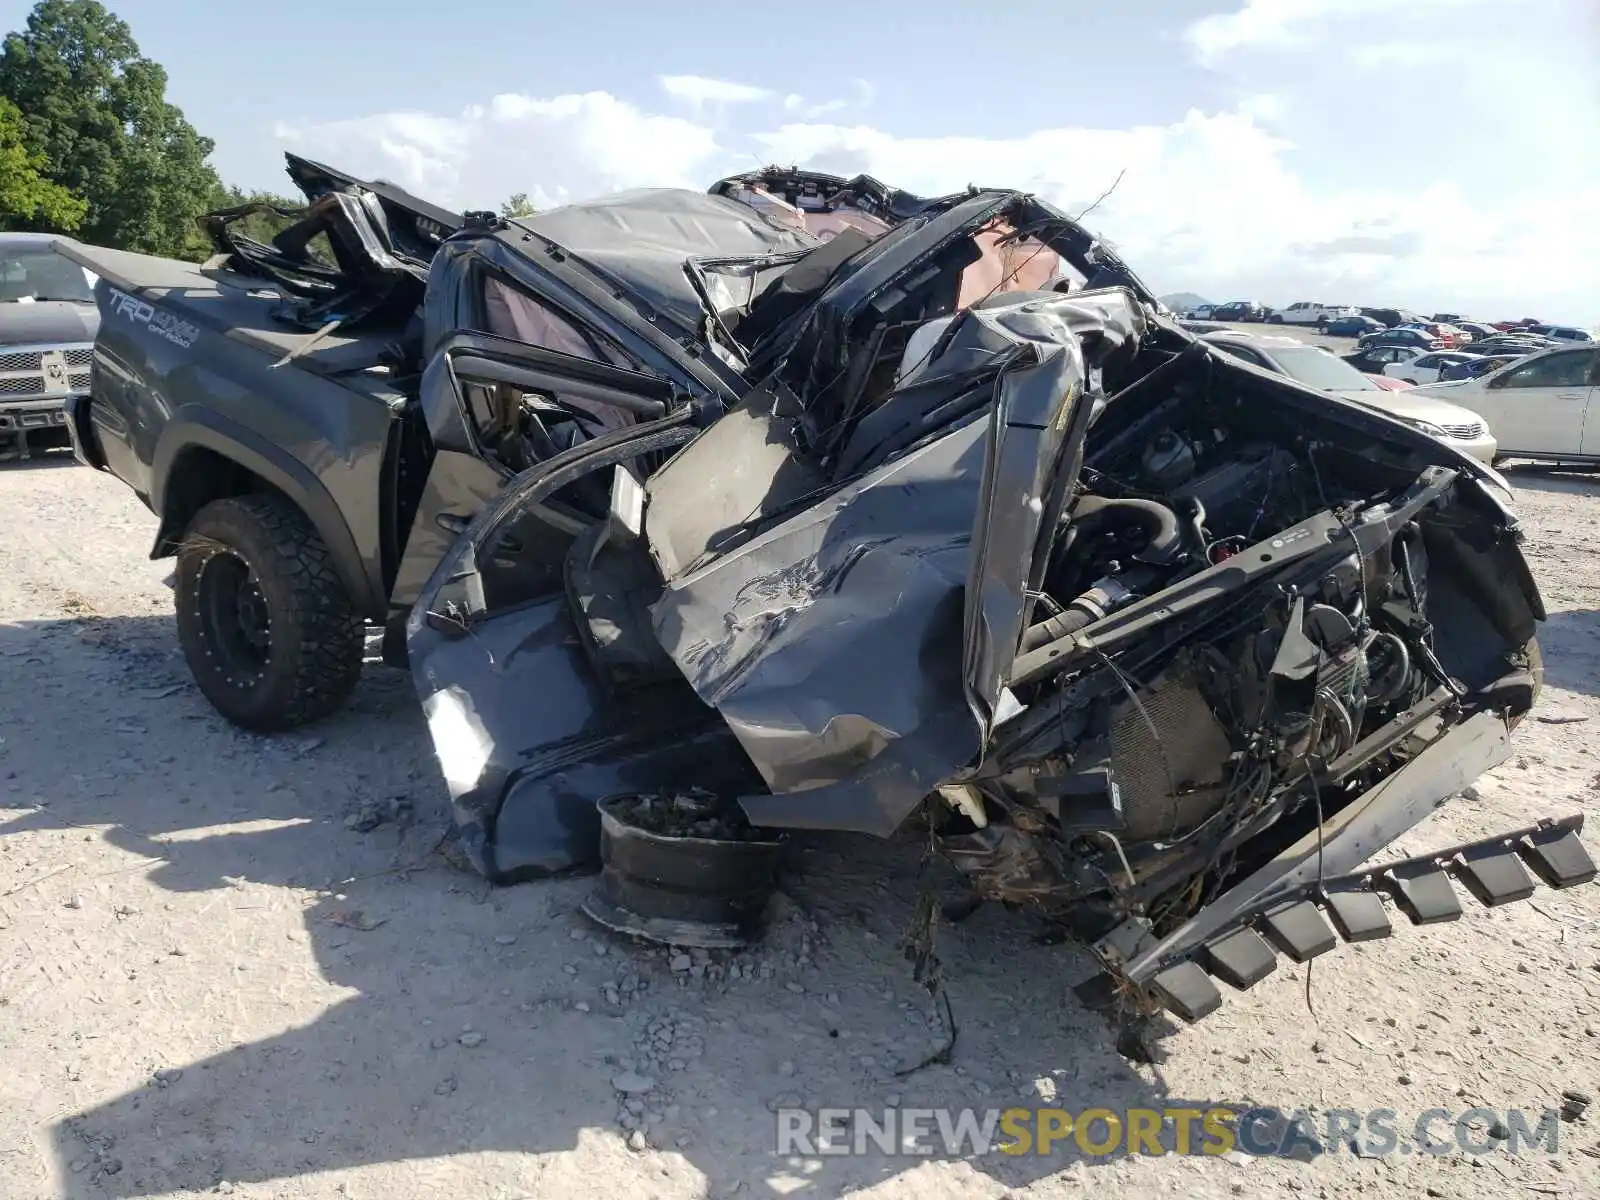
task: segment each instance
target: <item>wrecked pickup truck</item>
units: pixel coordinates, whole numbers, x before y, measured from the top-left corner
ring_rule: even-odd
[[[128,482],[161,518],[155,555],[177,554],[178,633],[202,691],[226,716],[252,728],[281,728],[332,711],[353,686],[366,624],[384,626],[386,658],[410,664],[451,796],[461,849],[487,878],[506,883],[595,861],[599,799],[621,792],[696,787],[730,798],[755,827],[893,833],[918,820],[979,896],[1034,910],[1088,941],[1121,983],[1191,1019],[1216,1006],[1216,979],[1248,987],[1276,963],[1389,931],[1384,895],[1419,924],[1460,914],[1452,876],[1488,904],[1520,897],[1594,877],[1574,816],[1381,870],[1361,864],[1499,760],[1542,685],[1537,625],[1545,616],[1504,483],[1493,471],[1394,419],[1225,356],[1165,319],[1139,278],[1088,231],[1044,201],[1006,189],[921,199],[866,181],[771,169],[695,191],[638,190],[509,221],[445,211],[291,156],[290,172],[310,201],[270,243],[242,235],[243,209],[210,219],[219,255],[203,267],[107,251],[83,252],[102,282],[92,397],[72,407],[77,453]]]

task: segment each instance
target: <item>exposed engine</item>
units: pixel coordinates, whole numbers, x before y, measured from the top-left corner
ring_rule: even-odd
[[[1354,532],[1363,517],[1390,511],[1414,474],[1316,438],[1316,431],[1247,417],[1242,406],[1180,389],[1165,401],[1092,435],[1078,494],[1065,512],[1022,651],[1019,696],[1028,711],[999,730],[980,789],[987,807],[981,828],[957,819],[943,840],[952,860],[969,873],[978,894],[1084,919],[1086,897],[1109,896],[1116,912],[1144,906],[1179,917],[1201,902],[1199,880],[1220,881],[1240,856],[1273,844],[1259,833],[1317,803],[1336,809],[1346,789],[1369,786],[1406,753],[1399,717],[1431,696],[1436,704],[1457,703],[1470,689],[1441,663],[1429,617],[1428,503]],[[1510,668],[1506,656],[1453,663],[1481,688]],[[1027,658],[1058,652],[1069,668],[1030,675]]]

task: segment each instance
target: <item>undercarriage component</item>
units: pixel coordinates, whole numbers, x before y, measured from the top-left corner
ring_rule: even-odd
[[[1337,947],[1339,941],[1358,942],[1389,936],[1393,928],[1384,902],[1387,897],[1416,926],[1463,916],[1456,882],[1487,907],[1526,899],[1535,892],[1524,864],[1557,890],[1590,882],[1600,873],[1579,835],[1585,821],[1580,813],[1422,855],[1301,884],[1236,910],[1227,930],[1199,944],[1181,936],[1171,944],[1196,947],[1172,954],[1109,963],[1110,980],[1148,986],[1165,1007],[1192,1022],[1220,1005],[1222,992],[1209,999],[1210,976],[1237,990],[1249,989],[1272,973],[1277,963],[1274,948],[1300,963]],[[1101,950],[1116,961],[1109,938]]]

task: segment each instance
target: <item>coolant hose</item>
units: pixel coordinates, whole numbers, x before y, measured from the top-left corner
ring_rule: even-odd
[[[1120,519],[1138,526],[1147,538],[1146,547],[1137,555],[1140,559],[1157,562],[1168,562],[1183,550],[1183,539],[1177,516],[1170,508],[1155,501],[1129,498],[1109,498],[1087,496],[1079,499],[1067,516],[1072,543],[1098,531],[1110,522]]]
[[[1031,625],[1025,630],[1021,642],[1021,652],[1027,652],[1055,640],[1066,637],[1099,620],[1145,593],[1162,575],[1162,569],[1146,565],[1137,565],[1115,577],[1102,578],[1068,604],[1062,612]]]
[[[1168,564],[1184,551],[1184,531],[1171,508],[1151,500],[1086,496],[1078,500],[1067,517],[1069,525],[1059,553],[1064,555],[1078,540],[1102,531],[1107,525],[1119,520],[1138,526],[1146,536],[1146,544],[1136,557],[1142,562]],[[1114,578],[1103,578],[1069,603],[1063,611],[1030,626],[1024,633],[1020,644],[1022,653],[1069,635],[1098,620],[1135,597],[1156,573],[1150,567],[1134,567],[1122,575],[1132,587]],[[1203,520],[1203,508],[1199,508],[1195,520]]]
[[[1080,607],[1076,600],[1061,613],[1031,625],[1024,631],[1020,647],[1023,652],[1030,651],[1051,641],[1063,638],[1083,628],[1098,618],[1095,612],[1086,606]]]

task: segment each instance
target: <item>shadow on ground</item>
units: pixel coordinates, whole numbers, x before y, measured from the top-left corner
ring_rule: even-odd
[[[1037,942],[1038,929],[1020,915],[985,908],[939,937],[949,997],[961,1031],[949,1064],[896,1075],[940,1044],[933,1004],[913,983],[899,946],[917,892],[918,847],[836,836],[798,846],[781,916],[763,946],[685,973],[664,955],[595,931],[576,911],[590,881],[567,879],[494,890],[430,854],[445,826],[443,793],[407,675],[370,667],[347,712],[293,736],[261,739],[226,726],[192,688],[167,618],[83,617],[0,627],[0,673],[32,685],[0,696],[0,722],[8,739],[0,836],[80,825],[145,862],[136,864],[212,960],[176,998],[199,1026],[284,1010],[295,971],[317,1016],[264,1039],[232,1046],[60,1120],[48,1130],[69,1196],[132,1196],[485,1151],[563,1152],[585,1142],[587,1163],[611,1161],[611,1182],[677,1171],[703,1172],[712,1194],[833,1196],[901,1173],[923,1160],[878,1154],[790,1161],[775,1155],[776,1107],[1134,1107],[1162,1103],[1161,1094],[1116,1054],[1111,1029],[1070,997],[1091,966],[1078,951]],[[257,962],[247,948],[207,945],[206,920],[233,921],[229,898],[264,886],[306,907],[269,936],[310,943]],[[1069,1138],[1051,1157],[984,1156],[970,1165],[1007,1187],[1098,1160],[1078,1158]],[[503,1187],[524,1191],[574,1168],[557,1159],[496,1158]],[[405,798],[415,816],[361,833],[345,820],[361,803]],[[620,1120],[647,1127],[658,1154],[631,1154],[618,1137]],[[628,1108],[613,1083],[632,1068],[657,1081]]]
[[[56,469],[79,466],[70,449],[49,448],[45,449],[33,448],[26,459],[20,456],[14,444],[14,438],[0,440],[0,470]]]

